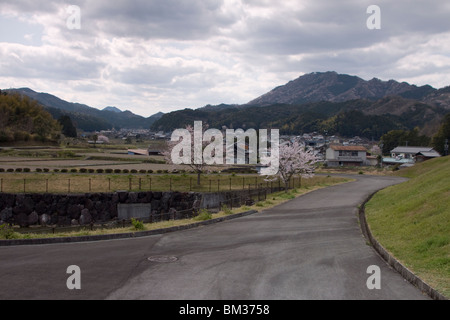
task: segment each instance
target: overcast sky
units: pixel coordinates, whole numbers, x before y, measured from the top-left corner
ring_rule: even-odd
[[[36,91],[50,93],[68,101],[82,103],[101,109],[107,106],[113,106],[145,116],[187,108],[198,108],[208,104],[243,104],[306,73],[330,71],[354,75],[369,80],[375,77],[384,80],[393,79],[419,85],[429,84],[436,88],[450,86],[450,0],[421,1],[397,0],[382,1],[352,0],[134,0],[70,0],[66,1],[14,0],[0,0],[0,89],[28,87]],[[381,10],[381,29],[369,30],[367,7],[377,4]],[[80,8],[80,29],[72,29],[67,25],[76,26],[74,11],[67,11],[72,4]]]

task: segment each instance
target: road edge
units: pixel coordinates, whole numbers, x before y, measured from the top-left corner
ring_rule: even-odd
[[[50,238],[26,239],[22,239],[0,240],[0,247],[11,246],[39,245],[73,243],[88,242],[111,240],[138,238],[175,232],[177,231],[186,230],[218,223],[250,215],[258,213],[259,212],[255,210],[248,211],[222,217],[190,224],[166,228],[144,231],[140,231],[124,233],[101,235],[83,236],[72,237]]]
[[[365,209],[366,204],[381,190],[378,190],[370,195],[361,205],[359,209],[359,217],[360,225],[362,232],[364,236],[382,259],[390,266],[399,273],[400,273],[402,277],[420,290],[434,300],[449,300],[449,299],[426,283],[400,262],[385,249],[372,234],[366,218]]]

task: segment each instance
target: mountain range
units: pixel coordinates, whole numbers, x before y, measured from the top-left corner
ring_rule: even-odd
[[[252,128],[256,129],[267,128],[279,128],[283,134],[297,134],[314,131],[345,135],[357,135],[372,138],[378,138],[385,133],[392,130],[410,130],[418,127],[421,134],[431,136],[436,133],[444,116],[450,112],[450,87],[436,89],[429,85],[419,86],[393,80],[385,81],[376,78],[367,81],[358,77],[334,72],[316,72],[301,76],[245,104],[239,105],[233,104],[209,105],[196,109],[184,109],[165,114],[159,113],[147,118],[110,106],[101,110],[82,104],[68,102],[47,93],[38,93],[28,88],[4,90],[17,92],[38,101],[56,120],[63,115],[69,115],[77,128],[85,131],[104,130],[115,128],[147,128],[169,132],[198,120],[202,120],[214,128]]]
[[[135,114],[130,111],[122,111],[118,108],[109,106],[102,110],[97,109],[84,104],[74,103],[68,102],[48,93],[39,93],[27,88],[22,88],[18,89],[11,89],[2,91],[19,93],[39,102],[55,119],[59,119],[62,115],[69,115],[74,124],[77,128],[88,132],[113,129],[114,128],[118,129],[122,128],[129,129],[148,129],[156,121],[162,117],[163,113],[159,113],[147,118]]]
[[[439,91],[428,85],[419,87],[403,82],[398,82],[394,80],[384,81],[375,78],[368,81],[362,79],[358,77],[334,72],[328,72],[320,73],[316,72],[302,76],[282,86],[278,87],[256,99],[249,102],[248,105],[255,105],[262,106],[279,103],[288,104],[298,104],[323,101],[338,102],[360,99],[376,100],[388,96],[399,96],[405,98],[416,99],[421,100]]]
[[[298,134],[305,132],[317,131],[343,135],[357,135],[372,138],[377,138],[391,130],[410,130],[418,127],[421,134],[431,136],[436,133],[445,114],[450,113],[450,87],[436,89],[428,85],[422,86],[411,85],[405,82],[398,82],[394,80],[384,81],[375,78],[367,81],[358,77],[332,72],[317,72],[302,76],[263,95],[243,105],[229,105],[207,106],[196,110],[188,109],[167,113],[152,125],[153,129],[169,131],[190,124],[195,120],[201,120],[208,123],[210,127],[219,128],[225,126],[229,128],[279,128],[284,134]]]

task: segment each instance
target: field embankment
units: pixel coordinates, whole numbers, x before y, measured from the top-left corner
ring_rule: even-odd
[[[401,170],[396,174],[411,179],[403,184],[390,187],[376,194],[366,205],[366,217],[373,236],[379,241],[381,245],[404,265],[427,283],[445,296],[450,298],[450,157],[443,157],[438,159],[428,161],[407,169]]]

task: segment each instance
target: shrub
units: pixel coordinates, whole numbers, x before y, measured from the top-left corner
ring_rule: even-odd
[[[55,169],[54,168],[53,172],[57,173],[61,171],[59,169]]]
[[[143,222],[140,221],[136,219],[133,218],[132,217],[131,222],[133,226],[134,230],[145,230],[145,226],[144,226]]]
[[[113,169],[105,169],[105,173],[111,174],[112,172],[113,174]]]
[[[148,170],[147,173],[152,174],[155,172],[152,170]]]
[[[5,171],[10,173],[15,171],[13,170],[15,169],[10,168],[9,168]]]
[[[122,172],[123,173],[127,174],[131,172],[127,169],[123,169]]]
[[[146,170],[142,169],[138,171],[140,172],[138,173],[142,174],[146,174],[148,172]]]
[[[114,169],[114,173],[118,174],[122,173],[122,170],[120,169]]]
[[[225,204],[222,204],[222,208],[221,209],[224,213],[228,215],[232,214],[232,212],[230,208]]]
[[[132,169],[131,168],[130,173],[135,174],[139,172],[135,169]]]
[[[78,170],[74,168],[69,171],[72,173],[77,173],[78,171]]]
[[[43,172],[43,169],[39,168],[36,168],[35,171],[39,173]]]
[[[96,172],[100,174],[104,173],[104,169],[99,168],[99,169],[96,170]]]
[[[88,171],[88,169],[84,168],[80,168],[79,171],[81,173],[87,173]]]
[[[31,169],[29,168],[25,168],[24,167],[23,172],[27,173],[31,172]]]
[[[157,170],[157,173],[160,174],[164,171],[161,170]]]
[[[15,172],[19,172],[19,173],[23,171],[22,168],[17,168],[16,167]]]
[[[1,173],[5,172],[5,169],[1,168],[0,167],[0,171]]]
[[[47,173],[50,172],[50,169],[46,168],[44,168],[43,171]]]
[[[95,173],[95,169],[90,168],[89,170],[88,168],[88,172],[91,173]]]
[[[197,221],[202,221],[211,220],[212,218],[212,214],[207,211],[206,209],[202,209],[198,215],[193,219]]]
[[[18,238],[18,234],[8,225],[6,224],[2,224],[4,225],[0,225],[0,239],[8,240],[12,239],[16,239]]]
[[[61,173],[68,173],[68,169],[64,169],[66,168],[62,169],[61,168]]]

